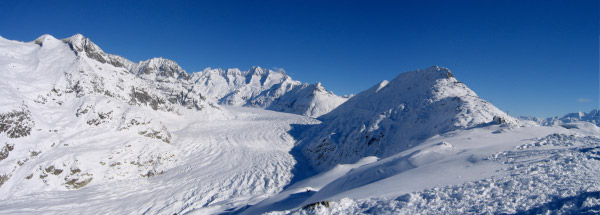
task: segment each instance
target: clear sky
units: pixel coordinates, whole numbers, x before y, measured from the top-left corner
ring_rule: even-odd
[[[550,0],[538,1],[519,0],[514,1],[279,1],[54,1],[4,0],[0,5],[0,36],[13,40],[30,41],[46,33],[62,39],[78,32],[89,38],[106,51],[136,61],[157,57],[165,57],[176,61],[189,72],[199,71],[207,67],[248,69],[252,66],[284,69],[295,79],[308,83],[322,82],[325,87],[340,95],[360,92],[383,80],[392,80],[398,73],[437,65],[450,68],[456,77],[485,99],[512,115],[552,116],[598,108],[599,96],[599,1],[554,1]]]

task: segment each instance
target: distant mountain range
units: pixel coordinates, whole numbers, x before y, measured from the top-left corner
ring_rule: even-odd
[[[564,123],[583,122],[587,122],[597,125],[595,126],[600,126],[600,110],[595,109],[587,113],[583,112],[570,113],[565,115],[561,117],[555,117],[543,118],[524,116],[519,117],[524,120],[532,121],[540,125],[547,126],[559,125]]]

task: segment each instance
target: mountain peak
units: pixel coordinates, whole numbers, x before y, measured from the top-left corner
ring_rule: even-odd
[[[122,57],[105,53],[99,46],[94,43],[88,38],[80,34],[76,34],[68,38],[62,39],[62,42],[67,43],[74,52],[79,56],[86,56],[91,59],[95,60],[101,63],[107,63],[117,67],[127,68],[128,69],[132,67],[133,63],[130,61]]]
[[[35,40],[34,41],[35,44],[42,45],[50,43],[48,42],[53,42],[57,41],[57,39],[51,35],[47,34],[45,34],[39,37]]]
[[[66,39],[69,39],[75,41],[82,41],[87,39],[89,38],[87,38],[81,34],[79,33],[78,33]]]
[[[71,45],[72,49],[73,49],[78,52],[85,52],[89,54],[95,53],[99,54],[100,53],[104,53],[102,49],[90,40],[82,35],[83,34],[76,34],[68,38],[63,39],[63,41]]]
[[[395,77],[390,83],[399,82],[404,82],[402,80],[406,80],[411,79],[411,81],[418,81],[422,82],[425,81],[428,83],[433,83],[440,79],[449,79],[455,77],[449,69],[444,67],[433,66],[428,68],[424,69],[410,71],[408,72],[402,73]]]
[[[182,68],[173,60],[167,59],[160,57],[156,57],[158,58],[153,58],[148,60],[139,62],[137,68],[137,74],[145,74],[143,75],[155,74],[159,76],[178,78],[188,78],[189,76],[186,71]]]
[[[339,163],[352,163],[366,156],[386,157],[397,152],[407,149],[427,138],[440,134],[459,129],[471,128],[477,126],[494,124],[494,119],[503,119],[502,123],[514,124],[519,122],[481,98],[465,85],[455,79],[449,69],[441,67],[434,66],[424,69],[401,73],[388,83],[384,81],[356,95],[332,111],[320,117],[321,124],[310,129],[303,133],[303,142],[307,144],[304,152],[310,159],[317,169],[327,169]]]

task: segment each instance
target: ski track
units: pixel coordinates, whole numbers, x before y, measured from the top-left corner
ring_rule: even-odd
[[[50,214],[162,214],[185,213],[196,209],[221,211],[230,208],[242,207],[249,202],[255,202],[269,195],[280,191],[282,187],[288,184],[292,176],[290,172],[296,162],[289,152],[295,141],[287,132],[292,124],[316,123],[316,120],[303,116],[246,108],[234,108],[242,113],[234,119],[194,122],[179,130],[173,131],[174,139],[171,144],[185,153],[179,159],[183,164],[167,170],[164,174],[148,178],[125,180],[91,186],[79,190],[39,192],[4,201],[0,205],[0,214],[10,214],[31,213],[35,211]]]

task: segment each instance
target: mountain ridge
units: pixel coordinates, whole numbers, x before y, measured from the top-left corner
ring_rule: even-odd
[[[199,72],[188,73],[174,61],[160,57],[134,63],[120,56],[106,53],[89,39],[80,34],[61,40],[67,43],[79,55],[84,55],[101,63],[107,63],[116,67],[125,68],[134,74],[147,80],[155,80],[161,82],[166,82],[191,81],[185,85],[189,85],[188,90],[197,90],[197,92],[206,92],[201,97],[213,97],[219,104],[230,105],[257,107],[310,116],[317,117],[331,110],[344,102],[347,98],[338,96],[329,91],[323,90],[310,93],[304,93],[301,99],[293,94],[307,87],[306,85],[292,79],[283,70],[277,71],[270,70],[255,66],[245,71],[235,68],[226,70],[208,68]],[[42,39],[47,36],[43,36],[33,42],[42,44]],[[214,79],[224,78],[225,82],[215,82]],[[278,99],[285,94],[287,99]],[[173,90],[161,83],[160,86]],[[321,85],[317,84],[309,84],[308,86]],[[277,99],[277,103],[271,103]],[[214,86],[220,84],[224,86]]]
[[[519,121],[513,118],[479,97],[465,85],[454,78],[453,74],[446,68],[434,66],[429,68],[402,73],[391,81],[384,81],[356,95],[332,111],[318,118],[322,123],[302,133],[300,140],[305,154],[317,169],[326,170],[340,163],[353,163],[364,157],[371,156],[386,157],[395,153],[412,147],[417,143],[429,137],[460,129],[465,129],[488,124],[501,123],[508,125],[518,125]]]
[[[535,117],[523,116],[519,117],[524,120],[532,121],[540,125],[547,126],[559,125],[561,124],[568,123],[581,122],[579,121],[588,122],[600,127],[600,109],[594,109],[586,113],[581,111],[577,112],[571,113],[566,114],[561,117],[558,116],[545,118]]]

